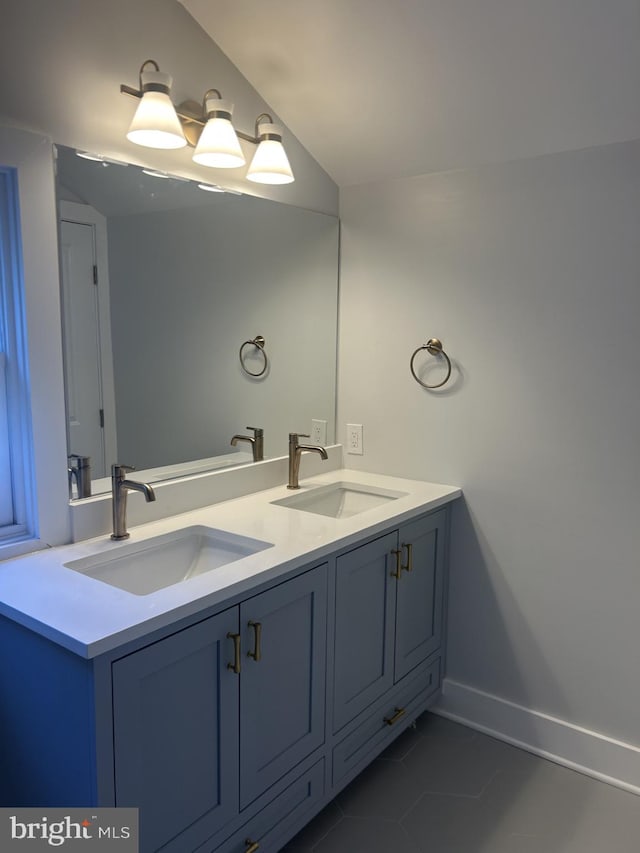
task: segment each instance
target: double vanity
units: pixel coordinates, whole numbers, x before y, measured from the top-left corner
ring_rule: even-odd
[[[437,697],[441,682],[449,504],[461,495],[458,488],[339,469],[302,481],[298,491],[279,486],[132,528],[130,540],[112,543],[106,536],[27,556],[0,569],[0,688],[3,696],[0,747],[10,770],[0,781],[0,802],[13,805],[135,806],[140,808],[141,850],[168,853],[275,853]]]

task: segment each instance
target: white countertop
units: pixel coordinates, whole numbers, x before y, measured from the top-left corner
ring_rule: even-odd
[[[131,538],[120,544],[106,536],[39,552],[0,564],[0,613],[88,659],[176,621],[250,591],[255,585],[270,581],[388,527],[448,503],[462,495],[457,487],[372,474],[348,469],[339,469],[301,481],[300,493],[315,486],[344,481],[403,492],[407,495],[347,518],[333,518],[270,504],[293,494],[284,485],[129,529]],[[203,525],[270,543],[274,546],[148,595],[135,595],[63,566],[69,561],[107,552],[192,525]]]

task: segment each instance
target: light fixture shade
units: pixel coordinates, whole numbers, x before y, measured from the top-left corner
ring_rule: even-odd
[[[236,168],[244,165],[246,161],[241,148],[238,138],[231,122],[233,104],[218,98],[207,98],[206,102],[207,122],[201,133],[198,143],[192,158],[196,163],[210,167],[225,168]]]
[[[286,153],[282,144],[282,130],[278,125],[261,123],[258,128],[260,142],[247,172],[247,179],[254,182],[266,184],[284,184],[294,182],[294,177]]]
[[[126,137],[132,142],[142,146],[160,149],[174,149],[186,146],[187,142],[174,107],[169,95],[172,79],[169,75],[162,72],[155,71],[141,73],[142,90],[143,94]]]

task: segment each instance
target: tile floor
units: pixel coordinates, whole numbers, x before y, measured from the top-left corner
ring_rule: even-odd
[[[418,719],[415,729],[409,728],[376,760],[285,847],[282,853],[431,853],[640,853],[640,798],[427,712]]]

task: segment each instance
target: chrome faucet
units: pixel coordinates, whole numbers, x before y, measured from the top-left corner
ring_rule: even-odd
[[[126,474],[136,469],[129,466],[113,464],[112,469],[112,506],[113,528],[111,539],[118,540],[130,538],[126,528],[126,518],[127,496],[129,490],[139,491],[143,493],[147,502],[155,501],[156,497],[154,489],[146,483],[126,479]]]
[[[323,460],[327,460],[327,454],[324,447],[316,445],[307,445],[299,443],[299,438],[307,438],[311,436],[305,434],[289,433],[289,479],[287,489],[299,489],[299,473],[301,456],[303,452],[315,452],[319,454]]]
[[[248,441],[251,445],[254,462],[263,461],[264,457],[264,430],[261,428],[256,428],[247,426],[246,429],[253,431],[254,436],[234,435],[231,440],[230,444],[235,447],[238,441]]]

